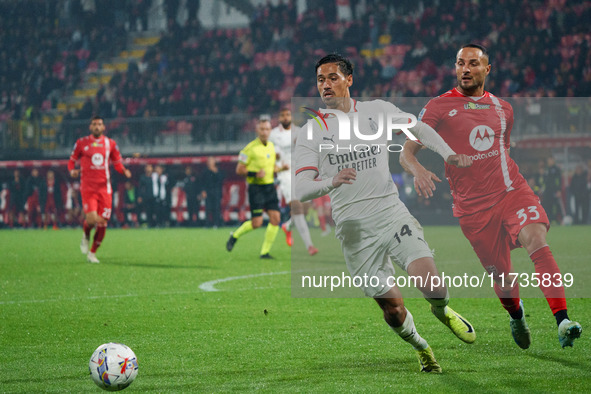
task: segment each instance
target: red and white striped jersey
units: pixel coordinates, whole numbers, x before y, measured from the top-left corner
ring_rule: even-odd
[[[509,157],[510,135],[513,124],[513,107],[508,103],[486,91],[482,97],[468,97],[455,88],[440,96],[430,100],[420,113],[419,119],[434,128],[450,147],[458,154],[466,154],[473,159],[473,165],[468,168],[459,168],[445,164],[445,172],[453,195],[453,212],[456,217],[473,214],[493,206],[509,191],[517,189],[527,183],[520,173],[517,164]]]
[[[111,189],[109,165],[111,162],[119,173],[124,173],[124,167],[121,161],[122,157],[115,141],[103,135],[97,139],[90,135],[77,140],[69,160],[68,167],[70,171],[75,168],[75,162],[80,160],[81,178],[81,191],[89,190],[87,191],[106,189],[108,193],[112,193]]]

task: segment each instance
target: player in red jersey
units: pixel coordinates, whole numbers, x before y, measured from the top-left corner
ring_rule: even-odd
[[[503,306],[511,316],[510,325],[515,342],[524,350],[530,346],[531,338],[519,296],[519,289],[501,281],[501,277],[513,271],[509,251],[522,246],[526,249],[540,278],[540,287],[556,319],[561,347],[571,346],[582,330],[580,323],[569,321],[566,302],[559,269],[546,241],[546,234],[549,228],[548,218],[537,197],[519,172],[518,166],[509,156],[509,140],[513,122],[513,109],[509,103],[484,90],[484,82],[491,69],[488,53],[484,47],[474,44],[470,44],[461,48],[457,54],[455,66],[458,86],[429,102],[420,113],[419,119],[434,128],[454,151],[467,153],[473,159],[473,166],[459,169],[445,163],[446,175],[452,191],[454,216],[458,217],[463,233],[470,242],[486,271],[496,276],[495,291]],[[434,181],[442,182],[437,176],[423,167],[416,159],[416,154],[423,146],[412,141],[407,141],[399,160],[405,170],[414,175],[415,188],[419,196],[430,197],[435,189]]]
[[[68,169],[73,179],[81,175],[81,184],[80,188],[84,211],[86,216],[83,226],[84,232],[80,246],[82,253],[87,255],[87,261],[93,263],[100,263],[95,254],[104,238],[108,221],[111,215],[112,199],[109,164],[112,163],[118,172],[124,174],[127,178],[131,178],[131,172],[123,166],[120,152],[115,141],[103,135],[105,127],[102,117],[94,116],[91,120],[89,128],[91,135],[78,139],[75,145],[68,164]],[[91,230],[96,227],[92,245],[89,251],[89,243]],[[75,169],[75,162],[80,160],[80,170]]]

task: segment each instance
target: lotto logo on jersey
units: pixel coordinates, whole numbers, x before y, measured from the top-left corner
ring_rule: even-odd
[[[100,153],[96,153],[92,155],[91,160],[92,164],[95,166],[99,167],[103,165],[104,163],[104,157]]]
[[[472,147],[480,152],[489,150],[492,146],[494,141],[494,131],[489,127],[485,125],[480,125],[473,128],[471,132],[469,137],[469,141]]]

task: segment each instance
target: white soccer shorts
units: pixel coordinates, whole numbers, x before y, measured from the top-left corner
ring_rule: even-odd
[[[420,258],[433,256],[425,240],[422,228],[418,222],[410,213],[406,207],[401,203],[385,210],[358,220],[350,220],[341,224],[337,224],[336,235],[341,242],[342,249],[349,272],[353,278],[357,276],[376,279],[366,280],[361,288],[367,297],[378,297],[384,294],[393,287],[395,271],[392,261],[405,271],[410,263]]]

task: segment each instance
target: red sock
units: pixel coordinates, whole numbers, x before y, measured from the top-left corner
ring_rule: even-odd
[[[496,284],[494,286],[495,292],[499,298],[502,305],[507,311],[510,314],[517,312],[520,308],[520,303],[519,290],[518,286],[513,287],[509,292],[504,291],[501,287]]]
[[[106,224],[100,224],[98,225],[97,225],[91,249],[91,252],[94,253],[96,252],[105,236],[106,228]]]
[[[88,221],[84,220],[83,225],[83,230],[86,238],[89,239],[90,237],[90,233],[93,227],[95,226],[91,226],[86,222]]]
[[[557,282],[560,275],[560,271],[548,245],[531,254],[530,257],[534,264],[535,270],[539,275],[540,283],[540,288],[546,298],[552,312],[554,314],[559,311],[567,309],[564,287],[562,286],[552,286]]]
[[[326,219],[325,215],[318,215],[318,216],[320,227],[322,231],[326,231]]]

